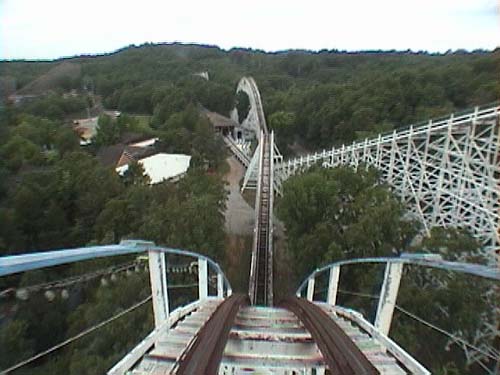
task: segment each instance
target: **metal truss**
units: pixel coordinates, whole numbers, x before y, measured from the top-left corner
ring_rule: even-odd
[[[290,160],[276,166],[275,177],[279,187],[288,177],[306,170],[314,165],[320,165],[324,167],[351,166],[355,168],[372,166],[381,171],[381,177],[401,199],[408,209],[420,219],[427,233],[435,226],[450,227],[464,227],[483,243],[482,251],[491,264],[500,264],[499,254],[500,244],[500,157],[499,132],[500,106],[493,106],[483,109],[477,107],[473,110],[419,126],[412,126],[370,139],[331,149]]]

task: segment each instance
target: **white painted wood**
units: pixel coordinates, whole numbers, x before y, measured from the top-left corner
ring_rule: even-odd
[[[312,301],[313,301],[314,295],[315,279],[316,278],[312,277],[308,279],[307,290],[307,297],[306,295],[307,300]]]
[[[206,259],[200,258],[198,260],[198,280],[199,298],[200,300],[208,297],[208,270],[207,263]]]
[[[432,226],[455,227],[465,227],[483,243],[479,253],[488,259],[490,264],[498,266],[500,259],[496,253],[500,248],[500,188],[500,180],[497,173],[500,161],[500,128],[498,124],[500,116],[500,106],[494,106],[483,109],[476,109],[464,114],[455,115],[419,126],[412,126],[351,144],[320,151],[309,156],[301,156],[277,165],[275,177],[283,183],[286,179],[297,173],[305,171],[312,165],[311,160],[318,160],[323,167],[335,167],[343,165],[356,167],[361,160],[368,166],[372,166],[380,170],[382,179],[386,181],[407,207],[421,222],[428,235]]]
[[[331,305],[335,305],[336,303],[337,294],[338,288],[338,284],[340,272],[340,267],[338,266],[334,266],[330,268],[329,280],[328,289],[327,299],[327,303]]]
[[[161,326],[168,317],[168,299],[166,291],[167,291],[166,286],[164,253],[157,251],[152,250],[148,252],[150,281],[152,296],[155,327]]]
[[[167,264],[166,266],[167,259],[166,261],[167,256],[163,251],[160,255],[161,269],[161,278],[163,297],[163,306],[165,313],[165,319],[168,319],[170,311],[169,302],[168,288],[167,275]]]
[[[336,306],[334,311],[339,315],[345,317],[356,323],[371,336],[387,349],[387,351],[400,361],[404,366],[410,370],[411,374],[420,375],[430,375],[430,372],[409,354],[386,335],[381,334],[371,323],[364,319],[363,315],[350,309],[343,308]]]
[[[221,273],[218,273],[217,276],[217,297],[221,298],[225,297],[223,296],[224,292],[223,277],[223,276]]]
[[[122,375],[127,373],[135,363],[145,355],[148,350],[150,350],[157,340],[158,336],[166,330],[164,329],[169,329],[180,319],[197,309],[200,305],[200,301],[198,300],[174,310],[167,320],[164,321],[161,325],[157,327],[143,340],[131,351],[114,366],[108,371],[107,375]]]
[[[384,280],[382,286],[374,325],[383,335],[388,335],[396,302],[401,278],[402,275],[403,263],[395,263],[391,262],[387,263],[384,276]]]

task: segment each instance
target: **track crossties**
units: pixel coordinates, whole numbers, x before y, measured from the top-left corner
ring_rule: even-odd
[[[235,294],[225,300],[216,310],[194,338],[189,347],[179,359],[179,367],[175,373],[179,375],[212,374],[217,374],[222,355],[232,326],[236,316],[241,306],[247,303],[248,299],[247,295],[237,295]]]
[[[273,272],[272,249],[273,236],[272,217],[273,206],[272,157],[272,135],[262,133],[261,137],[260,152],[259,179],[257,188],[256,203],[256,221],[254,231],[254,238],[252,252],[252,260],[249,285],[249,292],[251,303],[257,305],[273,305]]]
[[[352,375],[367,374],[380,374],[376,368],[356,345],[340,326],[333,321],[320,307],[306,300],[295,297],[291,297],[282,303],[284,307],[295,313],[307,329],[318,346],[330,370],[336,374]]]
[[[334,308],[326,304],[311,303],[305,300],[289,301],[282,307],[247,306],[247,295],[234,295],[224,301],[217,299],[207,299],[192,312],[174,324],[173,328],[162,331],[156,340],[154,346],[128,373],[136,375],[183,374],[216,374],[225,375],[258,373],[297,374],[377,374],[400,375],[429,373],[409,370],[378,339],[362,329],[356,322],[336,313]]]

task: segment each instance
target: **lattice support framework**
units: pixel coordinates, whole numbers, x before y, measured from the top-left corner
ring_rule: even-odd
[[[500,105],[483,109],[476,108],[468,112],[437,121],[432,121],[420,126],[413,126],[374,138],[300,157],[277,165],[275,175],[278,186],[291,176],[318,164],[324,167],[351,166],[356,169],[361,166],[367,167],[372,166],[380,170],[382,178],[401,199],[408,208],[422,223],[427,234],[433,226],[452,227],[465,227],[483,243],[483,253],[491,264],[500,264],[498,252],[500,248],[500,156],[499,133]]]

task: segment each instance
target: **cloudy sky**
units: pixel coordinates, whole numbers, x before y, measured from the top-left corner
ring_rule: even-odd
[[[371,49],[425,50],[433,52],[460,49],[492,49],[500,45],[499,0],[256,0],[136,0],[0,0],[0,59],[13,59],[17,58],[44,59],[87,53],[109,52],[127,45],[148,42],[192,42],[217,45],[223,48],[249,47],[272,51],[291,48],[356,50]]]

